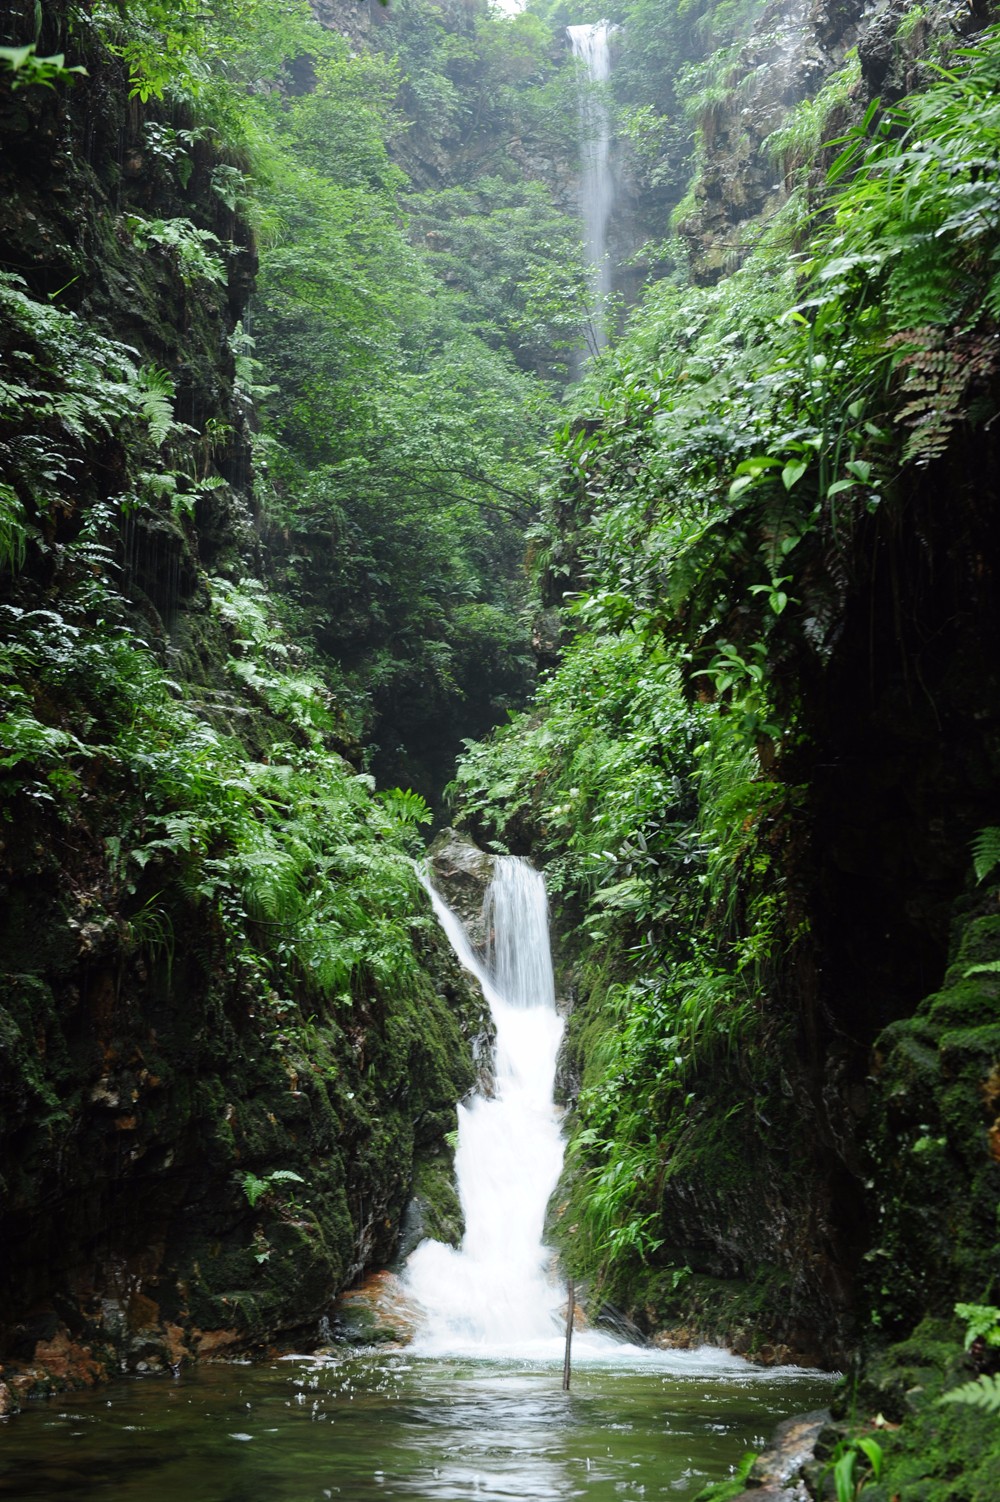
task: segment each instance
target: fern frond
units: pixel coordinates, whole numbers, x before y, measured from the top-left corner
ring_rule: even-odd
[[[986,309],[994,320],[1000,320],[1000,273],[997,273],[990,281],[984,299]]]
[[[294,855],[275,849],[241,852],[240,861],[243,868],[241,886],[249,915],[256,920],[271,923],[292,923],[299,917],[303,900],[301,884],[301,865]]]
[[[167,371],[155,366],[145,366],[137,373],[136,388],[142,415],[148,423],[153,444],[158,448],[167,440],[174,426],[173,411],[173,400],[176,386]]]
[[[9,567],[12,571],[20,568],[24,561],[26,545],[26,527],[23,507],[17,494],[10,486],[0,483],[0,568]]]
[[[1000,827],[990,826],[978,832],[972,843],[973,865],[977,881],[981,882],[993,872],[1000,863]]]
[[[1000,1374],[989,1376],[984,1374],[978,1378],[946,1393],[939,1400],[939,1404],[950,1403],[979,1408],[989,1413],[1000,1415]]]

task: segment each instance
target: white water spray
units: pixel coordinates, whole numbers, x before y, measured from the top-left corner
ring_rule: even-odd
[[[477,1096],[459,1111],[456,1178],[467,1227],[459,1250],[427,1239],[411,1255],[403,1274],[403,1286],[420,1313],[412,1350],[418,1356],[511,1358],[559,1365],[563,1357],[562,1319],[567,1291],[554,1275],[551,1254],[542,1241],[546,1208],[560,1172],[564,1149],[552,1090],[563,1023],[556,1012],[544,880],[525,860],[499,856],[483,907],[489,934],[488,965],[481,964],[460,921],[425,879],[436,914],[461,963],[480,981],[496,1027],[495,1096]],[[721,1376],[751,1380],[782,1376],[793,1368],[760,1369],[715,1347],[678,1351],[635,1346],[591,1330],[578,1333],[573,1342],[574,1365],[612,1364],[619,1369],[635,1367],[701,1379]]]
[[[479,979],[491,1009],[496,1031],[495,1095],[460,1106],[456,1174],[467,1230],[459,1250],[429,1240],[418,1247],[407,1265],[404,1281],[426,1316],[415,1347],[424,1354],[525,1354],[558,1343],[559,1308],[564,1295],[549,1273],[550,1254],[542,1243],[545,1210],[561,1169],[563,1146],[552,1094],[562,1023],[556,1011],[543,877],[523,860],[500,857],[483,907],[490,935],[488,968],[480,964],[458,919],[429,887],[436,912],[462,963]]]
[[[568,26],[567,31],[573,54],[585,66],[586,78],[578,98],[581,159],[580,209],[583,222],[585,257],[591,269],[597,305],[593,321],[596,349],[604,348],[606,341],[602,303],[611,289],[611,268],[607,250],[607,231],[615,198],[615,183],[610,154],[611,136],[608,110],[602,91],[610,76],[610,35],[614,28],[606,21],[593,24]]]

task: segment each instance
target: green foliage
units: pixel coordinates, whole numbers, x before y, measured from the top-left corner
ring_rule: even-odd
[[[704,143],[704,125],[711,127],[714,108],[729,101],[743,76],[736,60],[741,41],[760,22],[760,9],[752,0],[692,0],[688,3],[663,5],[654,0],[620,0],[608,10],[609,18],[620,24],[619,51],[611,77],[611,89],[618,103],[624,136],[630,141],[645,186],[654,197],[676,205],[698,172],[698,157]],[[694,129],[700,117],[703,129]]]
[[[175,385],[168,372],[156,367],[145,367],[138,372],[136,382],[141,410],[149,426],[151,440],[156,448],[161,447],[174,430],[173,411],[173,401],[175,393]]]
[[[763,143],[763,148],[776,164],[780,166],[787,180],[802,167],[810,165],[819,154],[826,140],[831,122],[847,104],[860,79],[860,64],[856,49],[852,49],[843,65],[830,76],[816,95],[799,103],[787,118]]]
[[[273,1170],[260,1177],[251,1172],[244,1173],[241,1182],[243,1191],[251,1208],[255,1208],[259,1202],[276,1184],[289,1182],[304,1183],[303,1177],[293,1170]]]
[[[565,371],[563,351],[585,348],[589,331],[590,306],[576,220],[554,208],[549,190],[537,182],[509,183],[500,175],[480,176],[467,184],[408,199],[413,228],[429,249],[428,266],[462,297],[455,300],[455,312],[492,346],[501,341],[510,348],[522,369]]]
[[[37,85],[54,88],[57,83],[72,83],[75,76],[86,75],[87,69],[79,65],[66,67],[64,53],[44,57],[37,54],[35,43],[19,47],[0,47],[0,67],[8,70],[13,76],[11,82],[12,89]]]
[[[991,826],[980,831],[975,838],[972,847],[974,871],[978,882],[984,881],[1000,864],[1000,828]]]
[[[982,1340],[986,1346],[1000,1347],[1000,1308],[986,1305],[959,1303],[955,1305],[955,1314],[966,1323],[964,1346],[967,1351],[977,1340]]]
[[[127,228],[137,247],[146,251],[152,244],[163,248],[176,266],[181,279],[189,287],[199,279],[216,284],[225,283],[226,274],[223,262],[209,247],[219,246],[218,238],[212,232],[196,227],[188,218],[164,219],[148,219],[135,215],[126,217]]]
[[[769,888],[769,857],[759,845],[761,823],[769,809],[766,786],[742,749],[732,720],[713,721],[706,707],[687,702],[678,665],[633,628],[616,634],[595,630],[579,634],[539,693],[536,711],[498,731],[489,743],[469,747],[454,787],[467,819],[522,841],[527,837],[546,864],[549,888],[560,904],[563,933],[573,925],[594,996],[583,1024],[584,1077],[569,1145],[570,1205],[562,1221],[574,1230],[562,1248],[574,1267],[613,1279],[653,1258],[665,1239],[658,1206],[670,1159],[670,1122],[689,1109],[704,1070],[736,1058],[757,1024],[758,989],[783,941],[781,910]],[[743,879],[746,927],[739,932],[732,907],[736,879]]]
[[[884,1456],[882,1447],[877,1440],[869,1436],[854,1436],[839,1443],[830,1468],[837,1502],[853,1502],[864,1493],[868,1478],[877,1483],[881,1476]],[[867,1461],[868,1471],[866,1476],[856,1476],[856,1470],[859,1460]]]
[[[745,1493],[754,1463],[757,1458],[756,1452],[750,1451],[744,1453],[736,1468],[735,1474],[723,1481],[707,1483],[696,1495],[692,1502],[734,1502]]]
[[[274,579],[296,604],[296,626],[338,691],[347,743],[363,740],[377,774],[434,796],[447,778],[461,734],[479,734],[524,696],[530,673],[520,562],[522,529],[534,503],[533,457],[553,402],[532,372],[554,354],[547,332],[527,334],[527,294],[519,287],[536,263],[567,259],[575,230],[536,186],[515,188],[499,175],[477,174],[475,188],[403,197],[406,178],[389,157],[389,142],[406,158],[401,136],[412,71],[426,83],[438,46],[456,97],[479,91],[492,110],[495,73],[509,75],[510,100],[535,77],[523,55],[491,49],[486,77],[431,7],[401,7],[374,34],[386,53],[352,53],[343,39],[288,14],[267,21],[256,7],[224,78],[213,72],[200,91],[201,104],[229,135],[237,79],[267,77],[283,52],[301,71],[287,89],[254,90],[239,99],[239,133],[251,170],[222,189],[251,206],[262,254],[252,342],[242,333],[237,354],[238,377],[259,405],[258,473]],[[202,282],[221,249],[174,220],[137,229],[153,252],[170,256],[181,275]],[[484,36],[524,36],[532,56],[532,25],[480,16]],[[176,173],[186,140],[157,137]],[[248,663],[241,670],[252,688],[258,668]],[[187,480],[177,495],[192,500],[197,492]]]
[[[207,8],[193,0],[137,0],[125,15],[111,0],[99,0],[94,11],[94,20],[113,51],[124,59],[132,81],[132,94],[144,102],[165,97],[186,101],[210,99],[218,90],[219,77],[237,81],[250,57],[258,67],[266,61],[273,70],[315,36],[306,0],[288,0],[278,11],[261,0],[227,0]]]
[[[896,501],[905,476],[935,460],[957,427],[993,420],[997,310],[992,306],[1000,232],[995,172],[1000,42],[993,32],[930,87],[885,115],[877,107],[836,145],[823,218],[796,228],[801,256],[767,235],[744,266],[712,289],[654,284],[617,346],[579,386],[567,424],[556,434],[533,549],[542,595],[565,645],[532,710],[468,751],[454,785],[465,819],[504,846],[529,847],[545,862],[584,993],[571,1040],[583,1083],[571,1124],[568,1206],[559,1229],[570,1264],[626,1296],[669,1233],[661,1207],[707,1080],[730,1079],[745,1100],[755,1035],[780,1026],[779,980],[809,929],[788,865],[783,829],[805,800],[791,770],[808,731],[797,685],[830,662],[856,543]],[[851,86],[850,69],[778,147],[806,158]],[[703,88],[735,89],[735,58],[715,57],[702,73]],[[684,85],[704,131],[713,99],[695,99],[693,74]],[[857,1449],[842,1461],[843,1485],[856,1490]],[[992,844],[981,836],[977,872],[992,869]]]
[[[976,1380],[965,1383],[942,1395],[938,1402],[980,1409],[989,1414],[1000,1416],[1000,1374],[988,1375],[983,1373]]]

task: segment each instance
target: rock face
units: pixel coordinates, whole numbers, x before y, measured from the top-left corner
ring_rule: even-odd
[[[842,0],[838,3],[812,3],[808,0],[771,0],[731,68],[732,85],[700,112],[699,121],[698,169],[686,207],[681,210],[678,229],[691,248],[694,280],[709,283],[736,266],[743,255],[747,228],[777,211],[786,196],[782,175],[764,145],[797,103],[816,94],[824,81],[840,65],[857,36],[857,27],[864,8],[862,0]]]
[[[473,945],[481,954],[485,953],[488,938],[483,919],[483,905],[486,891],[492,881],[494,858],[480,849],[470,837],[451,829],[445,829],[436,837],[429,850],[428,857],[433,884],[464,924]]]

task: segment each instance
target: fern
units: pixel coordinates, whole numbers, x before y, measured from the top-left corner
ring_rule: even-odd
[[[274,848],[242,853],[240,860],[243,870],[241,885],[249,916],[260,922],[279,924],[293,924],[302,911],[301,864],[294,854]]]
[[[26,535],[23,507],[15,491],[8,485],[0,483],[0,568],[18,569],[24,563]]]
[[[15,90],[21,87],[39,85],[51,88],[57,83],[72,83],[77,75],[87,76],[87,69],[80,65],[65,67],[65,54],[38,56],[35,42],[21,47],[0,46],[0,69],[12,74],[11,88]]]
[[[219,286],[226,282],[225,264],[213,250],[221,244],[212,232],[198,228],[188,218],[150,219],[136,215],[128,215],[126,225],[137,247],[147,251],[152,244],[162,248],[172,260],[184,284],[191,287],[199,278]]]
[[[1000,1416],[1000,1373],[992,1376],[984,1375],[944,1394],[939,1400],[939,1404],[950,1403],[979,1408],[986,1412]]]
[[[139,371],[136,380],[136,391],[142,416],[149,425],[151,439],[157,448],[161,447],[174,429],[173,406],[175,385],[168,372],[155,366],[146,366]]]
[[[972,843],[973,865],[977,881],[982,882],[1000,865],[1000,827],[990,826],[978,832]]]
[[[984,1340],[988,1346],[1000,1347],[1000,1310],[996,1306],[964,1303],[959,1303],[954,1306],[956,1315],[967,1323],[964,1345],[968,1351],[977,1340]]]

